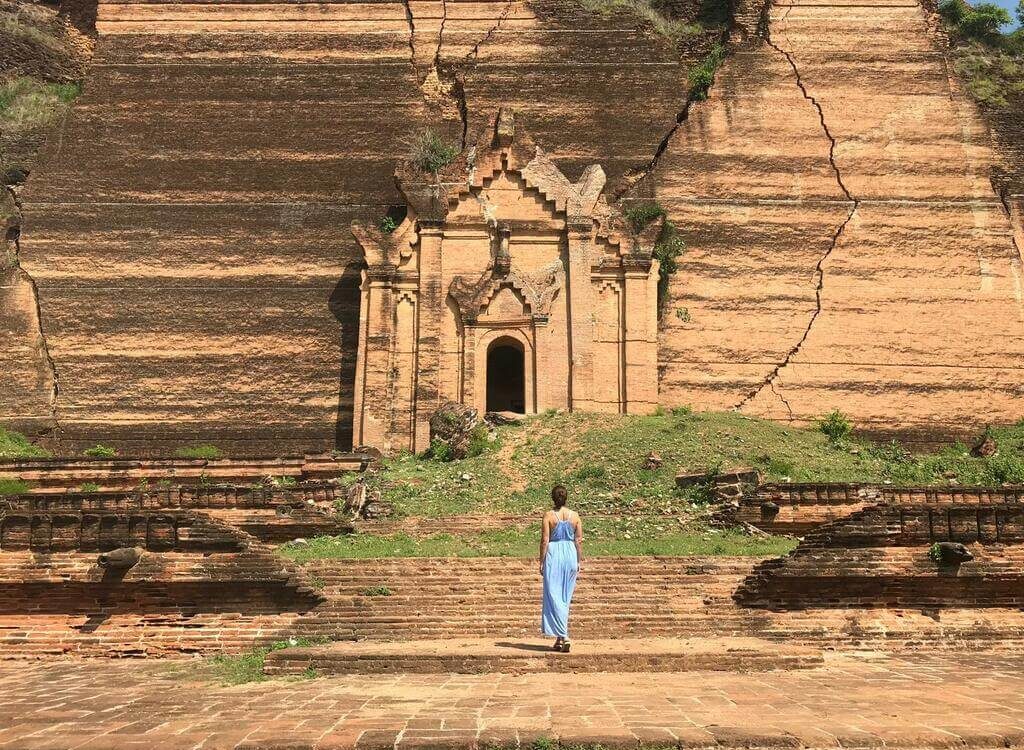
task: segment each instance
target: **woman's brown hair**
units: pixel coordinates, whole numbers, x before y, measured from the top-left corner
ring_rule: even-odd
[[[567,504],[568,495],[565,487],[561,485],[557,485],[552,488],[551,496],[555,511],[560,509]]]

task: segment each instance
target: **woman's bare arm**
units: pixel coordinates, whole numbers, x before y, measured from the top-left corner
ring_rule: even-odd
[[[575,544],[579,565],[582,566],[583,555],[582,551],[583,533],[583,527],[582,522],[578,514],[576,514],[575,521]]]
[[[545,559],[550,537],[550,531],[546,514],[542,521],[542,526],[540,548],[540,558],[539,563],[540,573],[543,577]]]

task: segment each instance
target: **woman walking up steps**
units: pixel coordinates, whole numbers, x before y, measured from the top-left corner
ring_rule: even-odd
[[[557,637],[552,649],[568,653],[571,647],[568,631],[569,610],[582,558],[583,529],[579,515],[567,507],[567,490],[559,484],[552,489],[553,510],[546,513],[542,522],[540,553],[540,573],[543,577],[542,620],[542,631],[545,635]]]

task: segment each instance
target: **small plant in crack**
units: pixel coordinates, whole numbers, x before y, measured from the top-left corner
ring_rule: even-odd
[[[459,152],[456,146],[447,142],[433,130],[428,128],[422,131],[411,144],[409,158],[423,172],[435,173],[455,160]]]
[[[670,278],[678,271],[678,259],[685,248],[685,243],[662,206],[655,202],[635,204],[627,209],[624,215],[637,233],[660,216],[664,218],[663,226],[655,243],[652,255],[659,261],[658,304],[659,317],[665,309],[668,298]]]
[[[390,216],[385,216],[380,221],[378,225],[380,230],[385,233],[390,234],[396,230],[398,225],[394,218]]]
[[[689,71],[688,76],[690,87],[690,100],[695,101],[705,101],[708,97],[710,89],[714,82],[715,75],[725,58],[725,48],[721,45],[715,45],[701,63]]]
[[[388,597],[394,595],[392,589],[385,585],[380,585],[365,589],[362,593],[364,596],[373,597]]]

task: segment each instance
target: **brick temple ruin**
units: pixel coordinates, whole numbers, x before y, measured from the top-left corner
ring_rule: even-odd
[[[355,376],[354,443],[383,449],[421,451],[430,446],[429,418],[444,400],[473,405],[479,412],[502,411],[535,414],[550,409],[649,414],[658,404],[657,363],[657,304],[658,262],[651,255],[663,222],[660,217],[638,231],[602,197],[606,178],[600,166],[591,164],[573,184],[524,130],[510,110],[502,109],[479,142],[437,176],[407,162],[395,174],[409,212],[393,233],[358,223],[352,229],[365,255]]]

